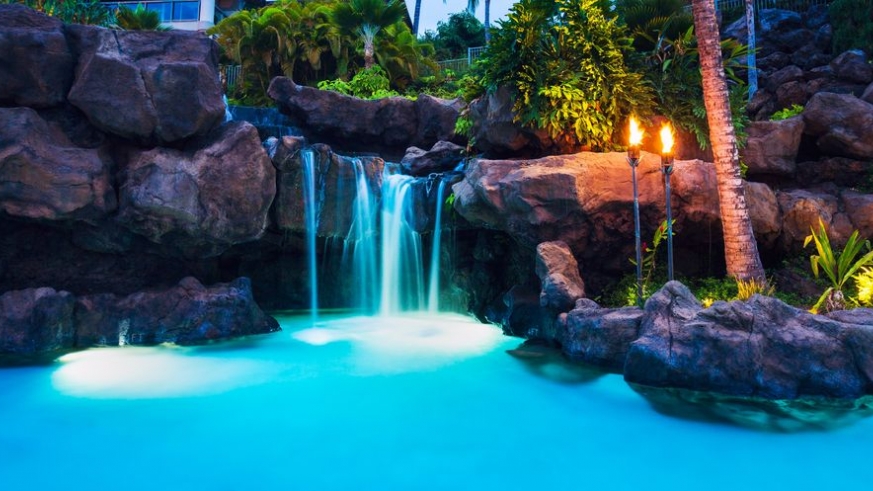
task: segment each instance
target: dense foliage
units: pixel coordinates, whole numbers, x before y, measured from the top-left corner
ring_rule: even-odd
[[[69,23],[104,26],[108,26],[113,19],[112,12],[108,9],[98,0],[0,0],[1,4],[22,4],[53,17],[57,18],[65,23]]]
[[[596,0],[522,0],[513,6],[505,21],[499,21],[487,51],[477,65],[477,75],[484,89],[491,91],[502,85],[508,85],[514,92],[516,118],[522,124],[547,130],[552,138],[600,150],[613,148],[613,141],[618,141],[619,123],[632,113],[643,114],[650,112],[653,105],[652,91],[643,81],[642,74],[631,69],[628,62],[633,53],[627,29],[614,17],[609,18]]]
[[[259,9],[241,11],[223,20],[207,32],[215,35],[227,58],[242,67],[241,81],[230,96],[244,104],[260,105],[269,103],[266,91],[272,78],[279,75],[289,77],[299,84],[315,85],[320,81],[340,78],[344,80],[364,67],[366,54],[371,48],[373,61],[381,66],[394,88],[401,88],[417,77],[424,66],[433,66],[430,46],[418,42],[404,22],[400,21],[388,22],[396,18],[396,13],[364,12],[359,9],[368,8],[381,9],[385,2],[377,3],[361,1],[355,4],[357,11],[347,12],[349,3],[332,0],[314,0],[303,3],[293,0],[283,0]]]
[[[829,7],[829,14],[833,32],[832,42],[834,53],[839,53],[851,49],[862,49],[869,55],[873,55],[873,0],[834,0]]]
[[[440,60],[458,59],[467,57],[467,48],[485,46],[484,25],[473,15],[467,11],[458,13],[452,14],[446,21],[437,23],[437,31],[427,31],[423,37],[424,41],[433,45],[436,58]]]
[[[400,95],[397,92],[390,89],[390,82],[383,69],[380,66],[376,65],[370,68],[361,70],[348,82],[340,79],[319,82],[317,86],[322,90],[329,90],[356,97],[363,99],[375,99]]]

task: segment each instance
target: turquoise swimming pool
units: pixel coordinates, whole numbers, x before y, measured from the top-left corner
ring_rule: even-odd
[[[463,316],[323,317],[313,326],[310,317],[279,317],[284,332],[206,347],[103,348],[68,355],[50,366],[0,370],[0,489],[7,490],[528,490],[801,490],[868,489],[873,481],[868,455],[873,441],[873,421],[869,420],[836,431],[787,434],[759,432],[727,425],[680,420],[656,413],[617,376],[588,377],[553,359],[529,365],[505,353],[520,342]]]

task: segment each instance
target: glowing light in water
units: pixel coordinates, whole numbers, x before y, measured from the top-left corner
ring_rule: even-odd
[[[104,398],[150,398],[183,397],[221,393],[238,387],[255,385],[270,380],[270,364],[248,360],[236,360],[223,357],[190,356],[190,349],[167,346],[150,348],[141,347],[118,349],[98,348],[66,355],[59,359],[63,363],[52,375],[52,383],[60,392],[79,397]]]
[[[406,311],[420,310],[424,305],[424,296],[421,239],[420,235],[412,226],[414,210],[412,193],[414,177],[393,174],[383,176],[382,207],[382,249],[380,311],[380,315],[391,315]]]
[[[430,269],[430,276],[428,300],[428,311],[432,313],[438,312],[439,308],[439,287],[440,265],[440,253],[442,212],[445,187],[445,180],[441,178],[437,189],[435,218]]]
[[[306,226],[307,251],[310,285],[310,309],[313,320],[317,319],[318,299],[318,287],[316,261],[316,237],[318,224],[315,174],[315,158],[313,150],[304,150],[302,153],[304,180],[303,196],[304,200],[304,210]]]

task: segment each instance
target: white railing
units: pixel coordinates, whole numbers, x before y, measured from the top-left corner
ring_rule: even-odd
[[[763,9],[777,9],[788,10],[798,12],[805,12],[811,5],[826,5],[830,3],[830,0],[754,0],[755,10],[759,11]],[[716,9],[721,11],[730,10],[740,10],[745,8],[745,0],[715,0]],[[690,12],[690,4],[684,8]]]

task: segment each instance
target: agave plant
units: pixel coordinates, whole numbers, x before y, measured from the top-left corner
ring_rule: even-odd
[[[863,267],[873,263],[873,253],[870,249],[870,240],[860,240],[857,229],[851,234],[845,246],[841,252],[835,252],[832,246],[824,222],[819,218],[818,231],[811,227],[811,234],[805,238],[804,247],[814,242],[817,253],[809,257],[813,274],[817,279],[822,271],[831,284],[825,291],[810,311],[817,313],[823,306],[825,311],[841,310],[846,308],[846,301],[843,289],[851,278]],[[862,257],[857,257],[865,250],[867,251]]]

